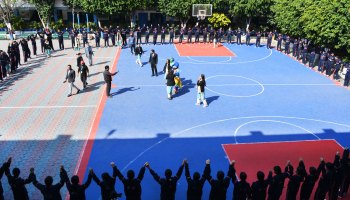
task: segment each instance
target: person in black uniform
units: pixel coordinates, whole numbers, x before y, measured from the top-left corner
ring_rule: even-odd
[[[33,54],[36,55],[37,55],[37,51],[36,40],[36,35],[32,35],[34,34],[30,35],[28,41],[30,40],[32,44]]]
[[[256,47],[260,47],[261,45],[260,46],[261,39],[261,35],[262,37],[261,32],[257,32],[256,39]]]
[[[77,65],[78,71],[80,69],[82,62],[84,62],[83,58],[81,53],[78,53],[77,56],[78,56],[77,59]]]
[[[127,44],[126,31],[124,28],[121,30],[122,44],[124,46],[128,45]]]
[[[113,171],[122,182],[124,185],[124,191],[126,198],[126,200],[141,200],[141,192],[142,194],[141,182],[144,176],[145,171],[145,167],[147,167],[149,163],[145,163],[143,167],[142,166],[137,177],[136,179],[135,177],[135,173],[133,170],[129,170],[127,173],[127,177],[126,179],[112,161],[111,166],[113,167]]]
[[[182,174],[185,162],[185,160],[184,160],[178,170],[175,176],[172,176],[172,172],[170,169],[166,169],[165,172],[165,176],[166,177],[162,178],[152,169],[151,168],[149,164],[146,166],[149,170],[151,174],[157,183],[159,183],[161,187],[160,199],[163,200],[175,200],[175,196],[177,184],[177,182],[180,178]]]
[[[57,31],[58,37],[59,46],[60,50],[64,50],[64,37],[63,39],[64,32],[60,30]]]
[[[283,38],[281,34],[279,34],[277,41],[277,50],[282,51],[281,45],[282,47],[282,42]]]
[[[204,28],[203,31],[202,35],[203,33],[203,43],[207,43],[207,35],[208,33],[207,28]]]
[[[201,30],[200,31],[200,27],[197,26],[195,29],[195,43],[199,43],[200,32]]]
[[[246,33],[246,45],[249,46],[250,46],[250,40],[251,34],[249,30],[247,30]]]
[[[0,72],[2,69],[2,78],[6,78],[8,73],[9,73],[8,70],[7,66],[8,66],[10,62],[10,60],[9,56],[6,54],[7,53],[1,50],[0,53],[0,62],[1,68]],[[1,181],[1,177],[0,175],[0,179]],[[0,171],[1,173],[1,169]],[[1,182],[0,184],[1,186]]]
[[[289,36],[287,36],[285,43],[285,49],[284,47],[285,53],[286,54],[288,54],[286,55],[290,54],[290,41],[291,43],[290,39],[291,40]]]
[[[158,76],[157,67],[158,59],[158,55],[159,54],[155,53],[154,49],[152,49],[151,52],[149,59],[149,63],[151,64],[152,76],[156,76],[154,75]]]
[[[274,168],[274,172],[275,176],[272,176],[272,173],[270,173],[268,178],[269,182],[268,195],[268,200],[279,200],[283,190],[284,186],[285,179],[287,178],[288,174],[286,173],[282,173],[280,166],[275,166]]]
[[[258,171],[257,174],[257,181],[252,183],[251,187],[252,189],[252,200],[266,200],[266,193],[268,185],[268,180],[265,180],[265,175],[262,171]]]
[[[169,44],[172,44],[174,41],[174,35],[175,37],[174,29],[172,28],[170,28],[169,35]]]
[[[88,33],[84,30],[82,34],[83,46],[85,49],[85,44],[89,43],[88,42]]]
[[[330,196],[331,194],[332,183],[333,185],[334,183],[334,168],[333,164],[329,162],[325,163],[326,162],[322,159],[323,164],[323,168],[321,169],[322,173],[322,175],[318,183],[318,186],[315,193],[315,200],[323,200],[326,198],[326,194],[329,193]]]
[[[187,39],[188,43],[192,43],[192,38],[193,32],[192,28],[189,28],[188,31],[187,35],[188,33],[188,41]]]
[[[87,82],[87,78],[89,75],[89,70],[84,61],[83,62],[82,60],[81,65],[78,71],[78,75],[80,72],[80,77],[83,84],[83,88],[85,89],[88,84]]]
[[[71,34],[69,34],[71,39],[72,49],[74,49],[75,45],[75,41],[76,33],[74,28],[70,33]]]
[[[267,47],[266,45],[267,49],[271,49],[272,48],[271,43],[272,45],[272,40],[273,34],[271,31],[268,35],[267,42]]]
[[[165,39],[166,29],[163,27],[161,31],[161,44],[163,45],[165,43]]]
[[[342,63],[341,59],[337,57],[336,56],[335,61],[334,67],[333,78],[334,80],[338,80],[340,78],[339,73]]]
[[[306,44],[303,45],[302,56],[302,63],[305,64],[307,63],[308,47],[308,45]]]
[[[226,195],[228,187],[229,187],[230,181],[235,175],[234,172],[233,163],[232,161],[229,165],[229,169],[226,178],[223,171],[218,171],[217,174],[217,179],[214,179],[211,175],[210,160],[206,160],[206,166],[204,171],[204,175],[208,181],[210,183],[211,187],[209,198],[209,200],[226,200]]]
[[[321,53],[318,65],[318,71],[322,73],[324,72],[325,66],[327,55],[324,51],[322,52]]]
[[[104,80],[107,86],[106,87],[106,96],[110,98],[112,98],[111,94],[110,96],[111,84],[112,80],[112,76],[116,75],[118,72],[118,71],[113,73],[109,72],[109,67],[107,64],[105,67],[105,71],[103,72]]]
[[[302,56],[302,52],[304,48],[304,45],[302,41],[303,40],[299,40],[297,52],[297,57],[296,55],[297,59],[297,60],[301,60],[300,59]]]
[[[313,63],[314,65],[315,55],[316,55],[314,50],[313,49],[309,55],[308,59],[309,65],[310,68],[314,68],[314,67]]]
[[[10,167],[12,160],[10,157],[7,162],[3,164],[2,168],[3,168],[5,175],[7,176],[8,182],[10,186],[13,193],[13,199],[16,200],[29,200],[29,198],[27,190],[25,186],[27,184],[31,183],[33,179],[33,174],[32,169],[29,176],[26,180],[25,178],[25,180],[20,177],[19,178],[20,172],[19,168],[13,168],[12,173],[14,175],[11,175],[10,171]]]
[[[139,27],[136,32],[136,36],[137,40],[136,38],[136,44],[138,44],[142,43],[141,38],[142,35],[141,30]]]
[[[245,172],[241,172],[239,178],[240,176],[240,181],[238,181],[235,175],[232,177],[232,181],[234,185],[233,195],[233,199],[251,199],[252,194],[252,190],[249,183],[247,183],[246,178],[247,180],[247,175]],[[232,164],[234,168],[234,161]],[[235,173],[235,168],[234,170],[234,175]]]
[[[182,44],[182,43],[184,36],[185,31],[184,28],[181,28],[180,33],[179,39],[179,43]]]
[[[52,50],[54,50],[52,40],[52,32],[48,29],[47,28],[45,33],[47,37],[46,39],[47,39]]]
[[[42,53],[44,53],[44,47],[45,39],[45,35],[43,31],[39,31],[38,29],[37,34],[39,36],[41,47]]]
[[[157,28],[154,28],[153,33],[153,45],[156,45],[158,36],[158,32]]]
[[[20,43],[22,47],[22,51],[24,56],[24,62],[27,62],[28,58],[30,58],[30,51],[27,40],[24,38],[21,40],[20,39]]]
[[[147,27],[145,31],[145,43],[148,44],[149,43],[149,39],[150,31],[148,27]]]
[[[193,174],[193,178],[191,178],[188,162],[189,161],[185,160],[185,174],[188,185],[187,194],[187,200],[201,200],[202,198],[202,192],[204,184],[206,180],[206,179],[204,176],[204,174],[201,176],[198,171]]]
[[[290,162],[289,162],[287,166],[286,165],[286,170],[288,174],[289,181],[288,183],[286,196],[286,200],[296,200],[297,194],[299,190],[301,182],[304,180],[303,172],[305,171],[305,168],[299,165],[296,171],[296,174],[292,174],[294,173],[294,169]]]
[[[344,82],[343,86],[348,87],[350,82],[350,68],[349,63],[345,63],[344,66],[346,68],[346,72],[344,80]]]
[[[241,45],[241,37],[242,33],[240,29],[238,29],[236,33],[237,40],[237,44],[240,45]]]
[[[334,67],[335,59],[333,52],[332,54],[328,56],[328,60],[326,62],[326,66],[325,64],[326,68],[326,75],[329,76],[331,75],[333,67]]]
[[[298,39],[294,39],[293,44],[292,50],[293,52],[292,53],[293,57],[296,57],[297,55],[298,44],[299,45]]]
[[[314,187],[316,183],[317,182],[322,169],[324,166],[323,158],[321,158],[321,161],[317,170],[315,167],[310,167],[309,170],[309,174],[307,174],[303,183],[300,190],[300,200],[309,200],[312,193]]]
[[[109,33],[109,38],[111,39],[112,45],[113,46],[115,46],[115,40],[116,42],[115,37],[116,33],[115,35],[115,29],[112,28],[112,26],[110,26]]]
[[[3,188],[2,185],[1,180],[5,171],[6,165],[9,165],[7,164],[9,161],[9,160],[3,164],[0,168],[0,200],[4,200],[3,192]]]
[[[343,177],[339,192],[339,196],[342,197],[344,197],[347,193],[349,188],[350,180],[350,164],[349,153],[349,149],[347,148],[345,148],[343,152],[342,158],[341,160],[341,164],[343,168]]]
[[[31,170],[33,170],[32,172],[34,175],[33,181],[33,185],[40,191],[43,196],[43,199],[62,199],[62,197],[60,191],[61,189],[64,185],[64,178],[62,169],[60,169],[60,182],[57,183],[53,185],[53,180],[52,176],[47,176],[45,179],[45,184],[42,184],[37,181],[34,173],[34,169]]]
[[[63,166],[61,167],[62,173],[62,175],[66,184],[67,190],[69,191],[70,199],[71,200],[86,200],[85,191],[89,186],[91,184],[92,178],[92,171],[89,172],[88,177],[85,183],[83,184],[79,184],[79,176],[75,175],[71,177],[71,179],[70,181],[67,173]]]
[[[113,200],[122,196],[122,194],[117,192],[115,189],[115,185],[116,179],[117,176],[115,171],[111,177],[107,172],[102,173],[101,178],[102,176],[102,181],[98,178],[92,169],[91,170],[91,171],[93,179],[96,183],[101,188],[101,192],[102,200]]]

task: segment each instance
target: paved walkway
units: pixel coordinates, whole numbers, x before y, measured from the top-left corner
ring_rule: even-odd
[[[40,53],[26,64],[20,67],[17,73],[13,75],[8,79],[0,83],[0,162],[5,161],[9,156],[13,157],[13,163],[11,167],[19,167],[22,171],[22,178],[27,176],[31,167],[35,167],[38,179],[41,183],[47,175],[53,175],[55,182],[59,180],[59,167],[63,164],[71,176],[74,171],[83,147],[88,136],[104,89],[104,83],[102,73],[106,64],[111,65],[118,49],[114,48],[103,48],[95,49],[94,65],[89,67],[90,73],[88,80],[88,88],[81,93],[68,98],[68,83],[63,84],[68,63],[76,70],[76,52],[69,48],[63,51],[57,51],[48,59]],[[42,199],[41,194],[31,185],[27,187],[30,194],[31,199]],[[7,181],[4,176],[2,183],[5,190],[5,199],[12,199],[12,193],[9,188]],[[7,50],[8,41],[0,41],[0,49]],[[76,86],[82,88],[80,77],[76,77]],[[70,47],[70,40],[65,41],[65,47]],[[65,187],[61,194],[64,198],[66,192]],[[54,47],[58,47],[57,41],[54,41]],[[85,52],[82,48],[80,52]],[[87,58],[83,55],[86,62]]]

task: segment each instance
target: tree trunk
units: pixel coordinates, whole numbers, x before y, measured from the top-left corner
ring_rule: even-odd
[[[46,28],[45,25],[45,23],[39,13],[38,11],[38,16],[41,22],[44,29]]]
[[[246,31],[249,32],[249,28],[251,21],[251,17],[247,17],[249,18],[246,20],[247,27],[246,25]]]

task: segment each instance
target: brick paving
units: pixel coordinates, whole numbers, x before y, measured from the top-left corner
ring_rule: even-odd
[[[59,180],[59,167],[63,164],[71,176],[74,171],[82,149],[87,138],[103,91],[104,85],[102,73],[106,64],[111,65],[117,52],[117,47],[94,49],[94,65],[89,67],[90,73],[88,80],[89,85],[87,89],[80,94],[67,98],[68,90],[68,84],[63,84],[67,65],[71,64],[76,71],[76,52],[71,49],[70,40],[65,40],[65,46],[69,49],[54,52],[50,59],[41,54],[40,44],[37,40],[38,56],[32,56],[28,63],[20,67],[17,73],[13,75],[8,79],[0,83],[0,162],[4,162],[9,156],[13,157],[12,167],[20,167],[22,177],[28,177],[30,167],[35,167],[38,180],[42,182],[47,175],[53,175],[55,182]],[[31,199],[43,199],[40,193],[31,183],[27,188]],[[5,199],[12,199],[12,193],[4,176],[2,182]],[[0,44],[0,49],[7,50],[8,41],[2,40]],[[77,76],[76,85],[82,89],[81,78]],[[61,192],[63,197],[68,193],[64,187]],[[55,39],[53,47],[58,48],[58,43]],[[88,63],[87,58],[83,54],[84,60]],[[84,48],[79,51],[84,53]]]

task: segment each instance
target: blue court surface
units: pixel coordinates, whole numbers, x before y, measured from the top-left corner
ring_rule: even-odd
[[[130,49],[123,49],[117,64],[119,72],[112,82],[117,86],[112,89],[113,98],[107,100],[95,139],[87,168],[93,168],[98,177],[104,172],[113,172],[109,164],[112,160],[126,174],[127,170],[134,169],[137,174],[142,165],[148,161],[151,167],[163,177],[166,168],[172,169],[175,174],[183,159],[188,159],[191,172],[204,170],[205,160],[210,159],[212,163],[212,175],[216,176],[217,169],[227,170],[229,162],[222,145],[230,144],[316,140],[335,139],[343,148],[350,145],[350,119],[347,115],[350,110],[350,93],[348,89],[338,86],[334,82],[281,53],[264,47],[224,45],[234,53],[236,57],[180,57],[174,45],[143,45],[145,52],[142,58],[144,62],[148,61],[150,50],[154,48],[159,57],[158,72],[162,71],[166,58],[172,57],[179,62],[184,86],[172,101],[167,99],[164,74],[160,72],[158,77],[151,77],[151,69],[149,63],[141,68],[135,63],[136,57],[130,53]],[[147,170],[142,185],[142,199],[159,199],[160,187]],[[196,83],[200,74],[205,74],[207,83],[206,94],[209,107],[196,106]],[[187,186],[183,173],[177,188],[176,199],[185,199]],[[94,182],[87,191],[87,199],[99,199],[100,193],[99,188]],[[207,182],[204,187],[203,199],[208,199],[210,188]],[[118,179],[116,186],[118,192],[123,192],[122,184]],[[232,183],[228,191],[228,199],[232,199]],[[253,181],[256,174],[249,175]],[[254,159],[250,167],[254,168]],[[196,49],[194,43],[191,48]],[[88,169],[85,174],[86,180]]]

